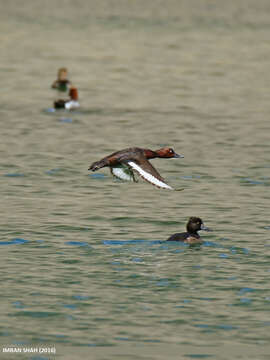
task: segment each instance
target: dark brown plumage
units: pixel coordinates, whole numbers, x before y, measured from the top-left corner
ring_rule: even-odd
[[[198,244],[203,243],[203,241],[198,233],[199,230],[211,231],[210,229],[204,226],[203,222],[200,218],[196,217],[190,217],[190,218],[186,226],[187,232],[179,233],[174,234],[167,239],[167,241],[179,241],[191,244]]]
[[[88,169],[92,171],[96,171],[104,167],[110,167],[111,173],[115,176],[121,179],[126,180],[131,180],[135,181],[134,171],[145,180],[158,187],[161,188],[173,190],[173,188],[168,185],[158,172],[151,164],[148,160],[156,158],[179,158],[184,157],[175,153],[173,149],[168,147],[153,151],[149,149],[145,149],[134,147],[118,151],[104,158],[99,161],[93,163]]]

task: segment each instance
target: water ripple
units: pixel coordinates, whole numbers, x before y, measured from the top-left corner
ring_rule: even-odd
[[[0,245],[16,245],[28,243],[29,241],[25,239],[19,238],[15,238],[9,241],[0,241]]]

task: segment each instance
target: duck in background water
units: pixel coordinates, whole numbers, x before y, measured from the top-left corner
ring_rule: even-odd
[[[76,109],[80,107],[80,105],[78,101],[78,90],[68,79],[68,69],[63,67],[58,70],[57,79],[53,83],[51,87],[59,92],[58,96],[61,97],[63,92],[64,93],[68,92],[70,99],[61,99],[61,98],[54,101],[54,108],[57,109],[65,109],[69,110]]]
[[[200,244],[204,243],[198,232],[202,230],[207,231],[212,231],[212,230],[206,227],[201,219],[202,218],[194,217],[190,217],[190,218],[186,226],[187,232],[180,233],[176,233],[170,236],[167,240],[168,241],[178,241],[186,243],[193,245],[194,244]]]
[[[68,79],[68,72],[67,68],[63,67],[58,70],[57,78],[58,79],[54,81],[51,87],[54,89],[58,90],[60,92],[67,92],[72,85],[70,81]]]
[[[78,89],[73,86],[72,85],[69,92],[70,100],[59,99],[54,102],[54,108],[57,109],[65,109],[69,110],[76,109],[80,107],[80,105],[78,101]]]
[[[132,181],[136,182],[134,172],[146,181],[157,187],[162,189],[175,190],[169,185],[165,181],[158,172],[151,164],[148,160],[156,158],[182,158],[185,156],[176,154],[172,148],[166,147],[155,151],[134,147],[118,151],[92,164],[87,170],[96,171],[104,167],[109,167],[112,174],[113,175],[121,180]]]

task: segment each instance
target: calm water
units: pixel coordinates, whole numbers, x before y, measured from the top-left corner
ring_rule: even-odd
[[[270,220],[269,215],[270,191],[270,74],[269,69],[270,47],[269,1],[132,1],[36,1],[1,1],[0,24],[1,131],[0,136],[1,166],[1,316],[0,329],[1,359],[107,359],[155,360],[172,359],[269,359],[270,305]],[[136,185],[113,180],[108,170],[92,173],[87,172],[89,164],[110,153],[131,145],[156,149],[167,144],[186,157],[180,160],[152,160],[155,166],[172,186],[186,188],[183,192],[161,191],[141,181]],[[71,81],[79,88],[81,111],[49,113],[54,94],[50,87],[60,66],[68,67]],[[178,244],[160,243],[173,233],[184,231],[188,216],[200,216],[215,232],[203,235],[206,242],[201,248],[194,249]],[[56,348],[56,355],[36,354],[2,354],[2,346],[33,348],[39,346]]]

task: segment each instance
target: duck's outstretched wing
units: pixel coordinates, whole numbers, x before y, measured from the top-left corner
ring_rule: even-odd
[[[119,179],[127,181],[136,181],[133,173],[132,169],[125,165],[121,166],[113,167],[110,167],[110,172],[111,170],[112,175]]]
[[[144,159],[142,159],[138,162],[132,161],[128,161],[126,162],[130,168],[140,175],[144,180],[159,188],[163,189],[174,190],[171,186],[168,185],[157,171],[151,164],[148,160]]]

